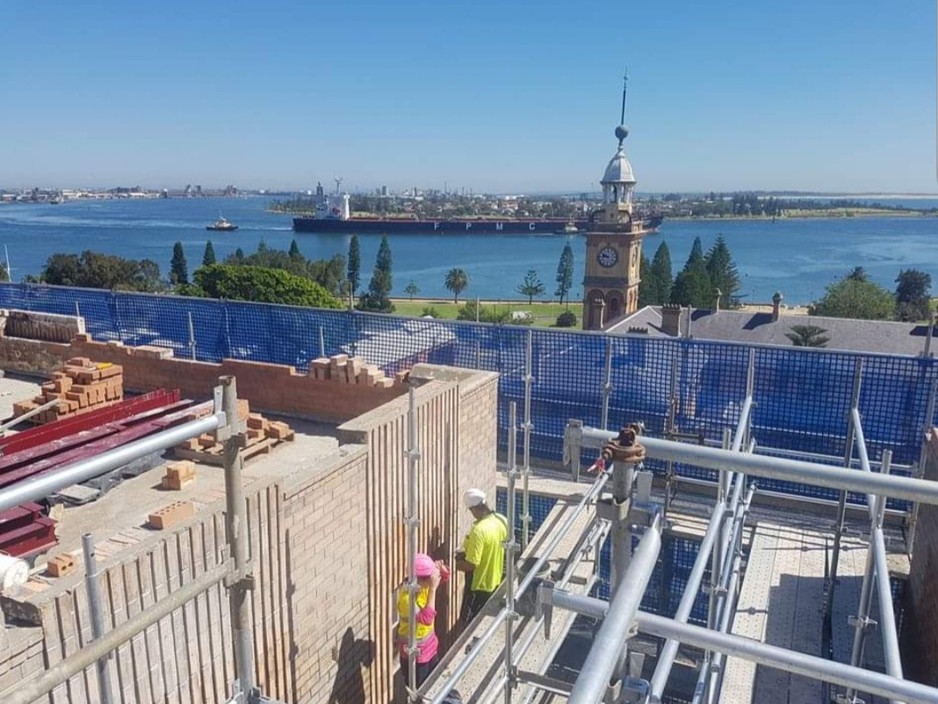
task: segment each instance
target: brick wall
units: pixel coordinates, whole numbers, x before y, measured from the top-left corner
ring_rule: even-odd
[[[219,364],[176,359],[170,349],[150,346],[128,347],[119,344],[94,342],[86,335],[78,335],[69,345],[0,336],[0,370],[46,375],[70,357],[87,357],[96,362],[110,362],[124,366],[124,389],[141,392],[161,388],[180,389],[184,396],[197,399],[208,398],[220,374],[237,376],[240,396],[249,400],[252,408],[260,411],[335,423],[351,419],[405,393],[403,383],[365,385],[346,375],[318,379],[313,373],[299,373],[291,366],[236,360],[225,360]]]
[[[282,701],[384,704],[390,700],[398,665],[392,639],[395,590],[406,576],[407,407],[406,395],[369,412],[340,427],[343,444],[335,455],[287,477],[247,486],[248,532],[256,586],[251,592],[256,678],[266,694]],[[470,520],[460,498],[466,487],[477,486],[495,496],[495,414],[497,374],[485,372],[460,372],[444,380],[427,381],[414,392],[417,405],[419,546],[451,564]],[[234,676],[226,593],[220,584],[115,651],[110,665],[117,701],[128,704],[225,702]],[[165,597],[175,588],[219,563],[224,539],[223,502],[215,501],[170,533],[131,528],[98,545],[109,628]],[[78,651],[92,638],[81,566],[77,573],[44,585],[33,583],[1,601],[7,622],[16,626],[0,632],[0,702],[4,689]],[[59,687],[43,704],[87,704],[97,700],[94,667]],[[462,581],[455,578],[438,598],[437,628],[444,646],[454,639]]]
[[[2,309],[0,313],[0,330],[4,336],[65,343],[70,342],[76,335],[85,333],[84,319],[76,316],[67,316],[44,313]]]
[[[417,487],[418,549],[451,564],[472,519],[461,503],[462,491],[473,485],[488,491],[494,501],[496,471],[494,439],[497,374],[486,372],[473,372],[420,364],[411,371],[411,378],[422,385],[415,389],[418,446]],[[340,440],[368,445],[369,467],[364,479],[367,496],[367,530],[369,538],[368,599],[375,661],[369,672],[369,680],[376,702],[385,702],[394,688],[398,662],[391,629],[396,620],[395,592],[407,575],[407,533],[404,522],[408,508],[408,399],[404,396],[339,427]],[[436,628],[443,649],[455,639],[463,582],[458,575],[438,593]]]
[[[914,540],[914,552],[912,556],[908,581],[905,590],[905,613],[902,634],[902,657],[906,677],[938,688],[938,506],[921,504]],[[934,429],[927,435],[924,479],[938,481],[938,429]]]
[[[373,643],[369,632],[367,534],[365,527],[366,499],[362,484],[369,455],[364,447],[347,445],[340,449],[341,457],[333,468],[310,477],[300,477],[285,487],[283,512],[284,540],[289,578],[287,596],[291,621],[287,626],[292,637],[291,656],[295,664],[292,702],[312,702],[364,703],[372,701],[363,670],[371,665],[373,658]]]

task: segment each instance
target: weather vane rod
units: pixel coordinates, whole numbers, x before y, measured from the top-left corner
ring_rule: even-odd
[[[628,69],[626,68],[623,80],[623,87],[621,109],[620,121],[620,125],[625,124],[626,104],[627,93],[628,75]]]

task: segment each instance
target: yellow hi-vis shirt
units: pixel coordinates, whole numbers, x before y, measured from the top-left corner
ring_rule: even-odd
[[[466,561],[474,565],[471,587],[472,591],[493,592],[503,581],[504,560],[504,542],[507,537],[507,518],[493,511],[483,518],[475,521],[464,541],[463,547]]]

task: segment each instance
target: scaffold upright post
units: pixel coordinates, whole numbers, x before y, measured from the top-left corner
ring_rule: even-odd
[[[93,537],[90,533],[84,533],[82,537],[82,543],[85,573],[85,580],[91,618],[92,634],[94,640],[98,641],[104,636],[105,632],[104,612],[99,580]],[[97,660],[96,665],[98,692],[99,699],[102,704],[112,704],[112,687],[109,664],[110,654]]]
[[[415,571],[415,559],[418,551],[417,544],[417,533],[419,525],[419,519],[417,515],[417,494],[419,450],[417,444],[417,420],[415,387],[411,381],[408,390],[407,432],[407,442],[406,457],[408,465],[407,514],[404,520],[407,537],[408,579],[407,589],[409,598],[408,611],[408,629],[407,660],[408,670],[406,674],[408,697],[409,701],[418,701],[417,690],[417,659],[419,652],[416,641],[416,601],[419,588]]]
[[[605,345],[603,386],[601,391],[602,397],[601,424],[601,428],[605,430],[608,429],[609,412],[612,392],[612,341],[610,336],[606,336]]]
[[[187,314],[189,343],[188,344],[191,360],[195,361],[197,359],[196,344],[196,340],[193,319],[191,311],[187,312]]]
[[[833,594],[838,572],[841,546],[846,516],[847,490],[842,490],[839,496],[830,571],[828,579],[825,609],[825,613],[830,613],[833,602]],[[863,360],[857,359],[855,366],[854,378],[850,410],[848,414],[848,423],[844,456],[844,465],[848,470],[852,465],[856,433],[854,418],[854,413],[859,407],[859,399],[862,385],[863,367]]]
[[[225,520],[229,553],[234,563],[234,572],[229,581],[229,604],[238,689],[250,703],[256,699],[253,663],[254,651],[253,633],[248,592],[252,587],[253,580],[248,563],[248,539],[245,499],[242,486],[243,458],[242,451],[246,444],[246,422],[239,419],[236,380],[234,376],[224,376],[220,378],[222,408],[225,415],[225,426],[218,432],[224,444],[224,465],[226,504]]]
[[[873,532],[877,527],[881,527],[885,510],[886,498],[880,495],[876,500],[876,504],[870,512],[870,542],[867,548],[867,554],[857,614],[851,621],[854,628],[854,637],[851,652],[850,666],[860,666],[864,654],[869,628],[875,625],[875,621],[871,620],[870,615],[873,593],[872,585],[876,565],[873,542]],[[888,474],[890,470],[892,452],[884,449],[881,461],[881,473]],[[855,701],[856,690],[852,688],[847,688],[844,699],[848,702]]]
[[[926,415],[923,424],[918,462],[913,475],[920,479],[924,477],[924,473],[926,458],[927,438],[933,427],[936,409],[936,397],[938,397],[938,378],[931,385],[926,410]],[[908,536],[907,543],[909,557],[913,554],[920,503],[916,500],[912,505],[908,518]]]
[[[533,375],[533,331],[528,329],[526,343],[524,387],[524,411],[523,444],[522,488],[521,545],[522,550],[526,548],[529,542],[531,517],[530,512],[529,490],[530,466],[531,432],[533,427],[531,417],[531,406]]]
[[[324,328],[322,325],[318,325],[319,349],[319,354],[320,358],[326,358],[326,351],[324,335]]]
[[[514,665],[514,656],[515,600],[515,535],[517,460],[517,413],[516,402],[511,402],[509,410],[508,465],[507,480],[507,522],[508,534],[505,542],[506,588],[505,651],[504,649],[505,671],[504,700],[506,704],[511,704],[513,690],[517,683]]]

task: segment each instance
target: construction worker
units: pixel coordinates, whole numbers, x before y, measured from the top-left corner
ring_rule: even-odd
[[[474,517],[474,523],[464,540],[463,549],[456,553],[456,568],[467,573],[467,590],[464,596],[461,618],[466,625],[479,613],[503,580],[504,560],[504,545],[507,535],[507,519],[493,510],[487,505],[485,492],[474,487],[464,494],[464,503]]]
[[[419,589],[415,597],[416,645],[418,651],[416,663],[416,681],[415,686],[419,688],[439,662],[438,651],[438,641],[434,628],[436,613],[436,592],[443,578],[442,562],[436,562],[428,555],[419,552],[415,557],[414,570]],[[399,617],[399,623],[396,637],[400,658],[401,671],[405,682],[409,685],[409,672],[408,649],[409,641],[410,597],[409,591],[405,588],[399,590],[397,605]]]

